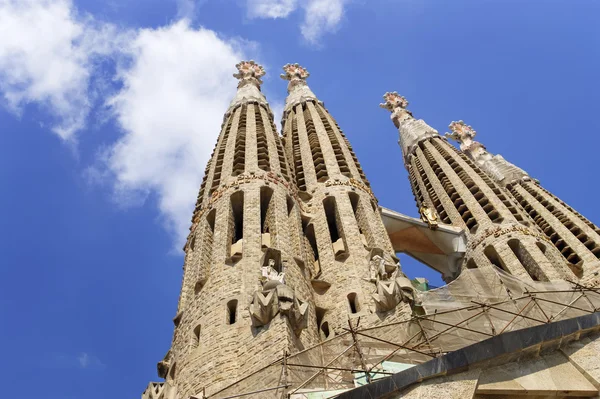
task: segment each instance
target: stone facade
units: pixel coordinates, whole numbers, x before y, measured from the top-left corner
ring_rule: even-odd
[[[354,152],[347,139],[334,119],[306,84],[307,70],[297,65],[285,65],[283,78],[289,81],[287,98],[283,118],[283,137],[287,154],[303,206],[304,247],[313,273],[314,296],[321,338],[325,339],[348,326],[348,318],[361,317],[361,325],[369,325],[406,317],[411,311],[403,298],[410,296],[412,287],[401,271],[382,222],[376,200]]]
[[[142,399],[180,399],[218,397],[219,391],[235,382],[243,390],[250,374],[278,362],[285,363],[291,353],[319,358],[314,364],[335,362],[337,354],[326,345],[357,335],[356,328],[381,327],[373,348],[397,339],[400,326],[424,308],[411,284],[402,271],[381,216],[381,210],[355,154],[341,128],[306,83],[309,73],[298,64],[286,64],[282,77],[288,82],[288,94],[282,118],[282,137],[278,134],[272,111],[260,89],[265,69],[250,60],[237,64],[238,89],[225,114],[216,146],[206,167],[184,252],[183,279],[171,347],[158,366],[158,375],[166,381],[148,385]],[[474,141],[475,130],[461,122],[452,123],[450,136],[461,143],[461,152],[424,121],[415,119],[407,109],[408,101],[396,93],[386,93],[382,106],[392,112],[392,119],[399,131],[402,154],[422,221],[416,220],[424,230],[439,238],[449,230],[460,232],[462,245],[446,252],[433,252],[444,265],[444,279],[450,283],[466,268],[477,268],[488,274],[495,266],[525,281],[573,280],[597,286],[600,263],[600,229],[529,178],[527,173]],[[413,397],[478,397],[489,394],[477,388],[487,372],[479,370],[432,380],[402,395]],[[269,375],[269,384],[286,390],[287,375]],[[346,369],[314,371],[323,378],[329,373],[347,372],[351,382],[355,377]],[[356,362],[366,371],[365,359],[355,341]],[[420,334],[429,342],[419,316],[414,316],[420,329],[406,343]],[[252,387],[255,397],[266,380],[261,377]],[[596,371],[588,356],[581,358],[586,370]]]
[[[416,120],[406,108],[408,104],[406,99],[394,92],[384,95],[385,102],[380,105],[392,112],[391,117],[400,134],[400,143],[418,208],[424,217],[463,228],[467,234],[468,248],[462,264],[463,268],[499,267],[520,278],[543,281],[577,278],[562,260],[560,253],[552,243],[517,205],[511,199],[505,190],[466,155],[458,150],[422,120]],[[460,275],[460,268],[443,277],[448,282]]]
[[[500,155],[491,155],[482,144],[473,140],[476,134],[475,130],[461,121],[450,123],[451,132],[447,135],[459,142],[461,150],[499,185],[506,189],[514,203],[520,205],[528,215],[532,223],[536,224],[558,250],[573,272],[584,285],[597,286],[600,282],[599,274],[600,270],[600,229],[594,224],[540,185],[539,181],[533,179],[524,171],[506,160]]]
[[[288,353],[295,353],[343,331],[350,319],[361,318],[362,326],[411,317],[412,284],[402,273],[381,219],[376,199],[349,143],[335,121],[306,85],[307,71],[297,65],[286,65],[284,77],[289,81],[289,93],[283,118],[284,139],[278,134],[269,105],[260,90],[264,69],[252,61],[237,64],[238,90],[225,115],[218,140],[205,172],[186,245],[182,285],[171,348],[158,366],[159,375],[167,381],[162,385],[150,387],[147,394],[186,398],[211,394]]]

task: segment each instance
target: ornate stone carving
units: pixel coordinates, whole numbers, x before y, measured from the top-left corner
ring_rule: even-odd
[[[284,110],[283,120],[285,120],[290,109],[297,104],[305,102],[309,100],[318,102],[317,98],[307,85],[306,80],[310,75],[308,71],[303,67],[296,63],[294,64],[287,64],[283,67],[284,73],[280,75],[282,79],[289,81],[287,90],[289,94],[286,100],[286,104]]]
[[[464,121],[460,120],[458,121],[454,121],[450,123],[449,128],[452,133],[446,133],[445,135],[459,142],[465,141],[468,138],[472,139],[476,136],[476,131],[469,125],[467,125]]]
[[[290,81],[297,79],[304,80],[310,76],[310,74],[305,68],[301,66],[297,63],[293,64],[286,64],[283,68],[285,73],[280,75],[282,79]]]
[[[264,67],[256,63],[252,60],[248,61],[242,61],[235,65],[238,70],[237,74],[232,75],[236,78],[240,80],[239,87],[243,85],[251,82],[259,86],[263,83],[260,78],[266,74]]]
[[[398,264],[395,264],[385,260],[381,255],[375,254],[371,259],[369,265],[370,269],[370,273],[369,280],[372,282],[385,281],[392,280],[398,272],[399,268]]]
[[[391,118],[395,125],[399,129],[400,137],[400,142],[405,161],[409,155],[413,152],[417,144],[423,140],[432,137],[437,136],[438,132],[421,119],[415,119],[410,111],[406,109],[408,102],[405,97],[401,96],[396,92],[386,92],[383,97],[384,101],[379,106],[392,112]]]
[[[391,117],[395,124],[397,125],[404,120],[412,118],[412,113],[406,109],[409,103],[407,99],[395,92],[387,92],[383,95],[384,103],[379,104],[381,105],[379,106],[392,112]]]
[[[438,225],[439,219],[437,212],[433,209],[425,206],[421,206],[419,210],[421,217],[422,221],[428,224],[428,227],[432,230],[433,230],[437,229]]]
[[[268,291],[257,291],[254,293],[253,300],[249,307],[251,317],[254,325],[257,326],[262,326],[267,324],[274,318],[278,311],[275,301],[275,293],[273,289]]]
[[[267,325],[278,313],[287,316],[296,334],[299,334],[302,329],[306,328],[307,322],[308,303],[298,297],[292,289],[285,284],[285,270],[277,267],[277,259],[270,256],[267,260],[268,264],[261,267],[261,276],[259,279],[263,289],[255,291],[252,301],[249,308],[253,324],[255,327]]]
[[[372,295],[372,297],[376,305],[378,312],[385,312],[394,309],[399,303],[404,302],[410,303],[414,301],[414,289],[409,279],[403,275],[387,281],[383,280],[376,281],[376,293]]]

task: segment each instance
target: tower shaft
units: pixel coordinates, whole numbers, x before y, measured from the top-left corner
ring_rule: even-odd
[[[450,125],[452,132],[450,136],[459,142],[462,152],[481,167],[491,179],[508,192],[514,202],[520,205],[527,213],[530,219],[546,236],[553,246],[557,248],[565,262],[584,285],[597,286],[600,282],[599,274],[600,268],[600,229],[594,224],[550,192],[542,187],[538,181],[532,178],[523,170],[506,160],[500,155],[491,155],[481,143],[473,140],[476,132],[461,120]]]
[[[382,107],[392,110],[392,119],[399,131],[401,145],[412,188],[420,210],[424,218],[438,218],[441,222],[463,228],[468,236],[468,248],[462,265],[453,265],[453,274],[443,277],[447,282],[458,276],[462,267],[479,268],[495,266],[519,278],[545,281],[574,277],[571,271],[560,259],[560,254],[551,244],[547,237],[531,224],[527,216],[513,203],[504,190],[470,159],[451,145],[434,129],[421,120],[415,120],[410,112],[406,109],[407,101],[396,93],[386,93]]]
[[[354,152],[348,141],[334,119],[308,87],[305,80],[308,75],[305,69],[296,64],[284,67],[283,79],[290,80],[282,124],[287,155],[293,166],[293,172],[300,196],[304,203],[303,224],[305,248],[312,267],[314,295],[321,338],[326,339],[334,332],[342,332],[348,325],[348,319],[361,318],[361,325],[378,324],[382,319],[391,320],[410,316],[410,308],[405,304],[412,292],[410,281],[403,275],[382,222],[376,200]]]
[[[243,62],[237,65],[239,73],[235,75],[240,80],[237,93],[225,115],[221,131],[201,187],[189,237],[185,247],[184,275],[171,348],[163,361],[159,363],[159,373],[179,398],[185,398],[204,392],[211,394],[232,382],[281,357],[286,352],[295,352],[318,342],[310,279],[301,248],[301,218],[295,188],[289,181],[289,173],[282,144],[274,126],[272,113],[266,100],[260,91],[260,78],[264,73],[263,68],[252,62]]]

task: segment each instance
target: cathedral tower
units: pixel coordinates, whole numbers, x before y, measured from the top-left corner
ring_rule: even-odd
[[[461,121],[450,123],[451,132],[447,135],[459,142],[461,150],[483,170],[493,180],[508,191],[516,203],[520,204],[533,220],[557,248],[575,274],[581,278],[582,283],[596,286],[600,281],[598,277],[600,269],[600,229],[595,225],[557,197],[542,187],[537,180],[531,178],[526,172],[507,161],[500,155],[491,155],[482,144],[473,140],[476,134],[472,127]]]
[[[394,92],[384,94],[385,103],[380,105],[392,112],[391,117],[400,134],[400,144],[411,184],[420,214],[434,226],[437,220],[463,228],[468,236],[468,248],[462,265],[453,265],[454,273],[443,277],[448,282],[458,276],[462,267],[471,268],[482,268],[494,265],[519,278],[544,281],[575,277],[551,241],[534,226],[520,208],[516,206],[506,192],[478,166],[422,120],[416,120],[406,108],[408,104],[405,98]]]
[[[378,206],[364,173],[350,144],[336,122],[308,86],[305,79],[310,75],[305,69],[297,64],[287,64],[281,77],[290,82],[282,122],[286,152],[304,210],[303,218],[304,246],[312,273],[312,283],[317,311],[317,321],[322,339],[328,338],[332,333],[341,331],[348,326],[348,319],[361,317],[361,325],[375,324],[384,319],[391,320],[409,316],[410,308],[406,305],[412,289],[410,283],[402,273],[380,216]]]
[[[281,357],[285,351],[294,352],[319,342],[309,273],[306,269],[300,245],[302,235],[300,211],[281,141],[274,126],[272,112],[260,89],[264,69],[252,61],[237,64],[238,90],[225,115],[217,144],[206,169],[185,250],[184,274],[171,349],[158,366],[160,376],[166,378],[166,383],[179,398],[187,398],[204,392],[209,395],[233,381]]]

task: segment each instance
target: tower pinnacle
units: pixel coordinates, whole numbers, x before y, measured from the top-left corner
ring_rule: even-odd
[[[232,76],[240,80],[239,81],[236,94],[229,106],[229,111],[239,104],[245,101],[257,101],[264,104],[267,103],[266,99],[261,92],[260,87],[263,83],[261,77],[265,75],[265,70],[263,66],[250,59],[249,61],[241,61],[235,66],[239,71]]]
[[[430,137],[439,135],[438,132],[422,120],[415,119],[410,111],[406,109],[409,100],[395,92],[386,92],[383,96],[384,102],[379,106],[392,112],[391,118],[395,125],[399,129],[401,147],[406,161],[406,157],[413,152],[414,148],[421,141]]]
[[[259,87],[262,83],[261,77],[265,75],[265,71],[263,66],[259,64],[252,60],[248,61],[241,61],[235,66],[239,71],[235,74],[232,76],[240,80],[238,88],[245,85],[250,83],[254,84]]]
[[[501,155],[493,155],[489,153],[484,145],[477,141],[473,140],[477,133],[472,127],[461,120],[457,121],[453,121],[449,126],[451,133],[445,133],[446,136],[458,142],[461,150],[481,167],[487,173],[500,184],[504,184],[516,178],[529,178],[526,172],[505,160]]]
[[[288,92],[288,97],[286,98],[286,102],[283,119],[285,119],[289,110],[296,104],[309,99],[316,100],[316,95],[311,91],[306,82],[306,80],[310,75],[307,69],[296,63],[294,64],[287,64],[283,67],[284,73],[280,75],[281,79],[290,81],[287,88]]]

